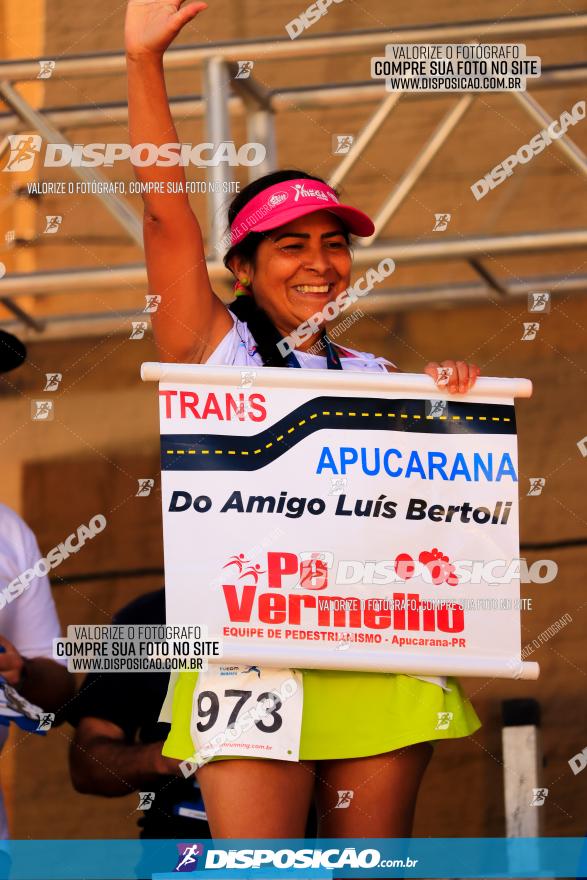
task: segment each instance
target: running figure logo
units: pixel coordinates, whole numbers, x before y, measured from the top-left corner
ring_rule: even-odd
[[[254,65],[254,61],[237,61],[238,66],[238,70],[234,78],[237,79],[245,79],[249,78],[252,71]]]
[[[32,410],[31,414],[33,420],[53,420],[54,416],[53,407],[53,400],[32,400]]]
[[[333,143],[333,148],[332,150],[333,154],[345,154],[349,153],[354,142],[354,135],[339,134],[335,134],[332,139]]]
[[[437,712],[438,720],[435,729],[438,730],[445,730],[449,728],[453,716],[453,712]]]
[[[143,478],[138,480],[138,490],[135,497],[140,497],[149,496],[151,491],[154,487],[155,483],[154,479],[150,478]]]
[[[437,372],[437,377],[436,381],[438,386],[444,386],[448,385],[450,379],[453,373],[453,368],[451,367],[440,366],[436,368]]]
[[[45,373],[46,381],[43,391],[54,391],[58,390],[62,377],[61,373],[56,372],[56,373]]]
[[[198,857],[203,854],[203,844],[183,844],[178,844],[178,863],[174,870],[178,872],[191,872],[195,871],[198,863]]]
[[[432,231],[445,231],[448,227],[448,225],[451,219],[451,213],[435,213],[435,222]]]
[[[136,810],[141,810],[145,811],[150,809],[154,801],[155,797],[155,792],[139,792],[139,803]]]
[[[426,400],[425,413],[427,417],[439,418],[447,415],[447,401],[443,400]]]
[[[541,495],[543,489],[545,485],[545,478],[540,477],[536,478],[529,478],[530,482],[530,487],[527,496],[536,496]]]
[[[46,226],[42,234],[54,234],[58,232],[63,219],[63,215],[45,215]]]
[[[339,809],[348,808],[354,795],[354,790],[348,790],[346,791],[337,791],[338,799],[335,809]]]
[[[523,323],[524,330],[520,341],[531,341],[535,339],[537,335],[540,325],[538,322],[533,322],[529,323]]]
[[[50,730],[53,723],[55,719],[55,713],[41,713],[38,724],[37,731],[46,731]]]
[[[257,673],[259,678],[261,677],[261,672],[258,666],[250,666],[244,670],[245,674],[253,671]]]
[[[347,485],[347,480],[346,476],[339,476],[335,477],[330,477],[331,485],[329,492],[329,495],[339,495],[345,492]]]
[[[153,313],[157,311],[158,307],[161,302],[161,295],[155,294],[147,294],[145,296],[146,304],[143,310],[144,313]]]
[[[36,156],[40,151],[42,140],[41,135],[7,135],[10,148],[10,153],[8,161],[3,170],[6,172],[16,172],[27,171],[31,169],[35,160]]]
[[[545,802],[549,790],[546,788],[536,788],[532,790],[533,794],[532,799],[530,803],[531,806],[542,806]]]
[[[146,330],[148,325],[146,321],[138,321],[136,322],[132,322],[132,329],[130,334],[129,339],[142,339]]]
[[[40,61],[39,60],[40,70],[37,75],[37,79],[46,79],[51,78],[53,72],[56,66],[56,62],[53,60],[44,60]]]
[[[531,312],[544,312],[542,313],[550,312],[550,292],[534,292],[528,294],[528,311]]]
[[[264,574],[266,570],[263,570],[259,564],[256,564],[247,568],[244,567],[250,564],[250,560],[244,558],[246,557],[241,553],[237,555],[233,555],[223,567],[223,568],[227,568],[233,565],[238,569],[239,573],[238,579],[240,580],[247,577],[252,577],[254,584],[257,585],[260,574]]]

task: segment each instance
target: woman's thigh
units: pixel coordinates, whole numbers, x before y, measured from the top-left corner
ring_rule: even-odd
[[[411,833],[418,791],[422,779],[433,752],[433,748],[427,741],[393,751],[368,757],[316,762],[316,803],[320,837],[409,837]],[[339,792],[351,792],[350,797],[343,799],[349,804],[345,807],[336,807],[341,799]]]
[[[196,774],[203,798],[212,836],[216,838],[303,838],[315,781],[314,761],[291,762],[276,760],[246,758],[206,763]]]

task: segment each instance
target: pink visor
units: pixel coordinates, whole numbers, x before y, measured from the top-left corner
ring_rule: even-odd
[[[269,187],[250,200],[247,204],[237,215],[231,226],[231,247],[237,245],[251,232],[261,232],[277,228],[301,216],[320,210],[327,210],[339,217],[344,223],[350,233],[363,237],[371,236],[375,229],[373,222],[366,214],[350,206],[341,204],[334,190],[329,186],[312,179],[303,178],[287,180]]]

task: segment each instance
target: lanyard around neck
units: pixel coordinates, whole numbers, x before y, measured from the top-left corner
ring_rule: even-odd
[[[342,370],[343,369],[340,358],[334,347],[328,337],[326,332],[323,337],[326,349],[327,368],[330,369]],[[285,357],[285,360],[288,367],[297,368],[301,368],[301,365],[293,352],[289,352]]]

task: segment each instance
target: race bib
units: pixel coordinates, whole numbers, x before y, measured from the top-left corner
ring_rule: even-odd
[[[197,756],[208,759],[217,755],[234,755],[298,761],[303,707],[303,679],[300,671],[289,669],[275,669],[263,667],[210,664],[208,670],[199,673],[197,684],[194,690],[191,721],[191,735]]]

